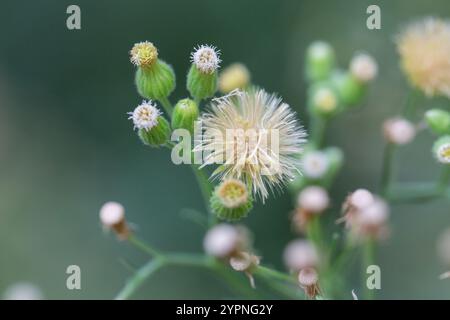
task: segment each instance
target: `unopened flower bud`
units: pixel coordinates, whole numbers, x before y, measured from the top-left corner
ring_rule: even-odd
[[[160,59],[158,59],[158,52],[155,46],[150,42],[146,41],[134,45],[130,52],[131,62],[138,67],[136,72],[135,81],[139,94],[143,97],[148,99],[161,100],[167,98],[174,89],[175,87],[175,75],[172,67]]]
[[[335,55],[334,50],[327,42],[318,41],[311,44],[307,50],[306,57],[306,75],[308,80],[313,81],[317,81],[326,79],[330,74],[335,64]]]
[[[337,90],[340,100],[344,106],[352,106],[356,105],[360,103],[365,93],[365,88],[364,84],[356,79],[351,73],[347,72],[338,71],[332,75],[331,82]]]
[[[368,82],[372,80],[376,77],[378,71],[378,67],[376,62],[373,57],[364,53],[360,53],[355,55],[352,59],[350,63],[350,73],[359,81],[363,83]]]
[[[211,209],[220,219],[232,221],[241,219],[247,215],[253,206],[253,200],[248,188],[242,181],[235,179],[226,179],[217,186],[210,199]]]
[[[309,103],[309,107],[314,114],[322,116],[330,116],[334,114],[337,110],[339,105],[339,101],[337,92],[330,86],[322,84],[312,87]]]
[[[446,164],[450,164],[450,135],[446,135],[441,137],[434,143],[433,148],[433,152],[435,156],[436,159],[441,163]]]
[[[116,202],[107,202],[101,207],[100,212],[100,220],[103,226],[114,231],[119,239],[123,240],[127,239],[130,234],[130,230],[126,222],[125,217],[125,211],[124,207],[120,204]]]
[[[226,94],[236,89],[245,89],[250,83],[250,73],[246,67],[246,66],[240,63],[233,63],[227,67],[220,73],[218,83],[219,91]]]
[[[215,226],[210,229],[207,233],[204,239],[203,245],[206,253],[212,256],[219,258],[223,258],[230,257],[248,247],[249,240],[246,233],[237,227],[230,224],[221,223]]]
[[[182,99],[175,105],[172,116],[172,128],[177,129],[182,128],[188,130],[192,134],[194,130],[195,123],[199,115],[199,110],[197,104],[193,100],[189,99]]]
[[[162,115],[161,111],[150,101],[143,101],[142,104],[135,108],[134,112],[129,112],[129,119],[133,120],[134,128],[138,130],[138,134],[143,143],[150,146],[159,146],[165,144],[170,138],[171,131],[169,123]]]
[[[319,263],[319,257],[317,252],[315,248],[309,241],[305,240],[294,240],[289,243],[285,249],[283,256],[285,264],[289,269],[293,271],[298,272],[302,269],[312,267],[317,267]]]
[[[413,140],[416,134],[416,129],[414,125],[406,119],[400,118],[393,118],[385,121],[383,125],[383,132],[385,137],[387,141],[394,144],[401,145],[407,144]]]
[[[191,57],[192,64],[187,77],[187,88],[193,98],[197,100],[205,99],[213,96],[217,90],[218,76],[217,70],[221,61],[219,58],[219,54],[215,47],[202,45],[197,48],[192,52]]]
[[[307,267],[309,268],[304,268],[299,272],[298,276],[298,280],[300,285],[304,290],[308,298],[313,299],[318,295],[320,294],[320,290],[318,284],[319,280],[319,276],[317,272],[314,268],[311,268]]]
[[[425,113],[425,120],[428,126],[434,133],[439,134],[446,134],[450,133],[450,113],[444,110],[440,109],[431,109]]]

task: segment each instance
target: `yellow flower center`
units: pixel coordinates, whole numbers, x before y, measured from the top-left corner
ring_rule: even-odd
[[[217,194],[223,205],[229,208],[234,208],[244,204],[247,200],[248,193],[245,184],[238,180],[230,179],[223,182],[219,188]]]
[[[130,53],[132,63],[133,63],[138,66],[148,66],[154,63],[156,60],[158,56],[158,52],[155,46],[150,42],[142,42],[134,45]]]

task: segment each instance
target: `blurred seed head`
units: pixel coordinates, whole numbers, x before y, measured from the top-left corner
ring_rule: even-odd
[[[324,211],[328,207],[329,203],[329,199],[328,192],[324,188],[317,186],[309,186],[304,189],[299,193],[298,200],[297,204],[299,208],[303,209],[311,213],[320,213]]]
[[[286,266],[291,270],[298,273],[301,269],[312,267],[317,267],[319,263],[319,257],[317,252],[315,248],[309,241],[305,240],[294,240],[289,243],[285,248],[283,257]]]
[[[326,174],[329,167],[329,160],[327,156],[324,152],[320,151],[310,151],[303,156],[302,163],[303,174],[307,177],[315,179],[321,178]]]
[[[377,76],[378,71],[378,67],[376,62],[373,57],[364,53],[360,53],[355,55],[352,59],[350,63],[350,71],[353,76],[358,80],[364,83],[371,81]]]
[[[416,129],[414,125],[409,121],[405,119],[401,118],[393,118],[385,121],[383,125],[383,132],[385,137],[388,142],[399,145],[409,144],[414,138],[416,134]]]
[[[410,82],[413,86],[422,90],[427,96],[444,95],[450,98],[450,23],[446,20],[430,17],[420,21],[416,22],[408,26],[397,38],[397,48],[400,55],[402,68]]]

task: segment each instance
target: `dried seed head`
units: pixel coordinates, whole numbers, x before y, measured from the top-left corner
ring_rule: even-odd
[[[247,252],[239,252],[231,257],[229,262],[232,268],[237,271],[243,271],[241,272],[247,271],[256,266],[260,264],[260,258],[257,256]]]
[[[316,296],[320,294],[320,290],[318,284],[319,276],[317,272],[314,268],[305,268],[301,270],[300,271],[298,275],[298,280],[300,285],[304,290],[308,298],[312,299],[316,297]]]

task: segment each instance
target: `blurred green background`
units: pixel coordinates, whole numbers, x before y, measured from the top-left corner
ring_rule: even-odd
[[[408,89],[399,67],[393,39],[400,28],[413,19],[429,15],[450,17],[449,0],[415,1],[282,1],[278,0],[230,1],[203,0],[113,1],[46,1],[2,0],[0,9],[0,292],[16,281],[30,281],[39,286],[47,298],[77,299],[112,298],[131,274],[121,261],[127,261],[136,268],[146,261],[144,256],[127,245],[103,234],[98,219],[98,210],[104,201],[115,200],[125,204],[129,221],[136,223],[138,234],[156,246],[165,250],[200,252],[204,230],[179,216],[182,208],[202,208],[201,198],[189,167],[172,165],[168,150],[150,150],[140,144],[125,113],[141,102],[133,84],[134,68],[129,62],[128,51],[135,42],[149,40],[156,44],[162,58],[173,65],[178,77],[178,85],[171,101],[186,96],[185,75],[189,65],[189,55],[194,45],[208,43],[221,48],[223,65],[238,61],[245,63],[251,71],[254,81],[269,91],[278,93],[297,110],[304,124],[308,127],[305,109],[305,84],[303,78],[304,50],[310,42],[317,39],[329,41],[337,51],[339,64],[345,68],[354,51],[366,50],[379,61],[379,74],[363,107],[340,117],[334,122],[328,134],[329,144],[343,147],[347,161],[334,187],[333,204],[337,209],[348,192],[360,186],[377,191],[383,146],[380,129],[383,119],[399,111]],[[382,298],[450,298],[450,282],[438,280],[438,275],[445,270],[436,257],[435,242],[440,232],[450,225],[449,203],[442,200],[431,203],[396,206],[392,208],[392,238],[380,249],[379,262],[382,269]],[[265,206],[258,205],[246,221],[256,236],[256,245],[266,264],[282,269],[281,254],[284,246],[292,237],[288,217],[292,207],[289,193],[268,200]],[[158,273],[139,292],[137,298],[220,298],[231,295],[220,281],[200,270],[169,268]],[[402,149],[399,155],[401,180],[430,180],[439,174],[429,151],[433,137],[423,133],[415,143]],[[66,7],[71,4],[80,5],[82,14],[82,30],[72,31],[66,29]],[[72,264],[80,265],[82,274],[82,290],[66,290],[66,267]],[[382,29],[373,31],[366,29],[366,7],[371,4],[381,5]],[[358,289],[358,279],[354,278],[354,287]],[[434,101],[435,106],[446,101]]]

